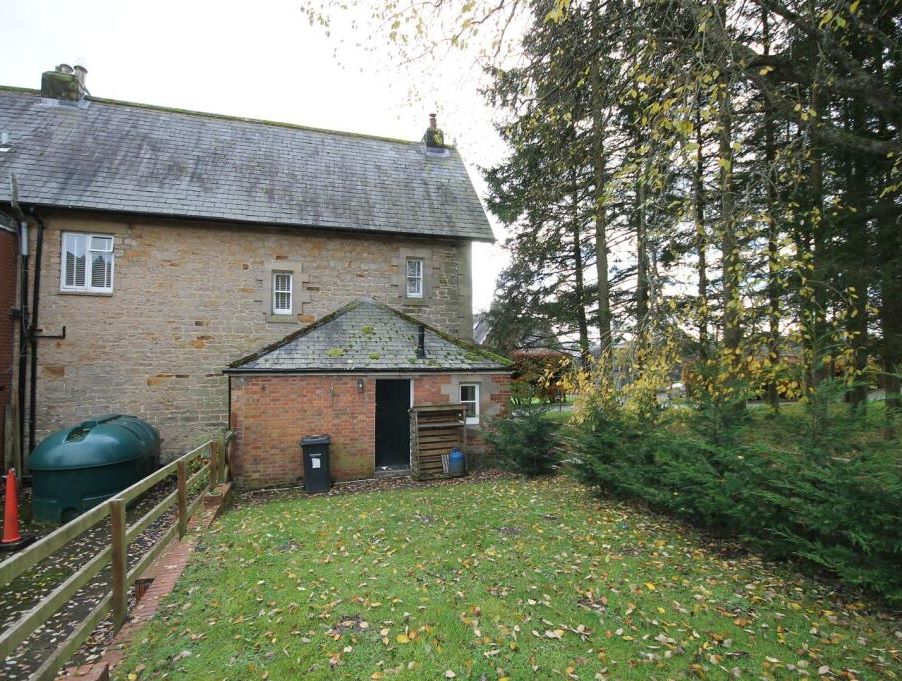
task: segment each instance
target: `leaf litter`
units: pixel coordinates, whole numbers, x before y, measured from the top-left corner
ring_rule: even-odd
[[[834,584],[806,577],[745,552],[720,547],[681,524],[613,500],[598,500],[568,478],[528,481],[491,477],[475,482],[428,486],[406,484],[369,494],[340,494],[310,498],[289,494],[261,501],[261,495],[220,519],[207,539],[208,552],[193,560],[174,593],[120,669],[120,679],[144,663],[143,677],[237,678],[267,674],[274,678],[510,678],[635,679],[680,677],[774,679],[803,677],[849,679],[900,678],[900,623],[897,616]],[[185,650],[194,654],[172,661]]]

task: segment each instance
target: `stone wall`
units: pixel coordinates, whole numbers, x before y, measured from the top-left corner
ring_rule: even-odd
[[[4,414],[6,406],[11,400],[17,388],[14,381],[16,375],[14,346],[17,337],[16,332],[18,321],[10,313],[17,305],[18,240],[15,233],[0,229],[0,459],[4,450],[5,435],[4,428]]]
[[[231,401],[232,427],[236,433],[231,466],[236,483],[241,487],[250,488],[295,484],[303,478],[299,442],[303,436],[324,433],[331,434],[330,462],[332,478],[339,481],[372,477],[375,466],[375,381],[379,378],[412,378],[414,405],[457,403],[457,386],[462,383],[480,383],[481,420],[497,415],[506,407],[510,394],[510,376],[501,374],[365,375],[274,375],[236,375],[231,378]],[[480,463],[486,452],[479,427],[468,426],[468,455],[472,463]],[[363,391],[358,389],[357,382],[362,377]]]
[[[39,341],[38,438],[53,430],[107,412],[131,413],[160,428],[165,456],[180,453],[228,423],[228,386],[222,370],[227,364],[293,332],[359,297],[368,296],[411,314],[456,335],[469,339],[472,332],[469,242],[384,235],[284,229],[236,225],[88,215],[62,212],[47,215],[40,315],[43,334],[59,334],[66,326],[66,339]],[[64,230],[115,235],[114,285],[112,295],[65,293],[60,291],[61,235]],[[430,290],[423,301],[405,299],[401,272],[405,253],[425,254]],[[295,308],[290,318],[272,316],[270,283],[272,269],[295,270]]]

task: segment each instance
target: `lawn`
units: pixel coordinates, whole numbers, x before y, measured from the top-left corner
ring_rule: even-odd
[[[828,586],[709,541],[678,524],[616,502],[600,502],[567,478],[534,481],[502,480],[311,498],[288,498],[236,508],[213,526],[160,615],[141,633],[115,678],[258,679],[570,678],[575,679],[754,678],[898,678],[902,624],[861,601],[841,600]]]

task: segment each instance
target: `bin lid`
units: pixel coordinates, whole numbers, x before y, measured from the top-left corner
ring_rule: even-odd
[[[300,444],[303,446],[310,445],[331,444],[331,436],[328,434],[321,434],[317,435],[306,436],[300,440]]]
[[[77,426],[56,431],[48,436],[37,446],[28,459],[28,468],[33,471],[67,470],[107,466],[145,456],[159,449],[159,434],[151,425],[133,416],[113,414],[83,422]]]

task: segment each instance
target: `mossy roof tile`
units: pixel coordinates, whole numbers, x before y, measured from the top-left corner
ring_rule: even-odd
[[[383,304],[367,299],[361,299],[350,304],[276,343],[233,363],[225,370],[229,373],[298,372],[437,371],[509,371],[510,361],[464,341],[455,338]],[[425,357],[417,357],[419,325],[424,327]]]

